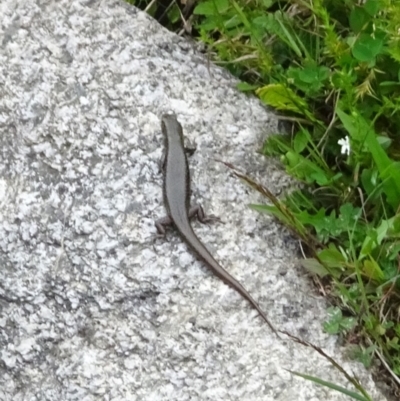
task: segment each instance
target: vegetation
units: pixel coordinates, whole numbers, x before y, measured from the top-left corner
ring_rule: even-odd
[[[400,327],[399,316],[400,294],[400,2],[395,0],[286,0],[202,0],[196,5],[192,16],[183,15],[176,2],[163,9],[171,27],[176,27],[177,21],[184,19],[186,29],[193,25],[193,34],[206,44],[216,60],[241,79],[240,90],[253,92],[266,104],[279,111],[292,127],[290,135],[272,135],[266,141],[262,150],[265,155],[279,157],[289,173],[303,184],[280,201],[249,179],[249,183],[272,200],[272,205],[252,205],[256,210],[274,215],[302,239],[307,256],[303,262],[304,267],[315,275],[334,305],[330,311],[330,320],[323,325],[327,332],[343,335],[349,342],[358,344],[358,357],[368,366],[374,355],[379,355],[384,362],[394,382],[400,383]],[[148,10],[160,10],[152,3]]]

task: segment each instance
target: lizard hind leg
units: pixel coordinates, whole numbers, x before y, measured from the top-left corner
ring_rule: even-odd
[[[156,238],[165,237],[166,235],[166,228],[167,226],[171,226],[173,223],[172,219],[168,216],[166,216],[162,218],[155,221],[155,226],[157,230],[157,233]]]
[[[217,222],[222,222],[220,218],[217,216],[210,214],[211,215],[206,215],[202,206],[198,204],[192,206],[189,211],[189,218],[194,218],[192,217],[197,216],[197,218],[202,224]]]

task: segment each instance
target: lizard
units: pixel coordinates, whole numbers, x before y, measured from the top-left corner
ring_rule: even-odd
[[[215,259],[206,247],[200,240],[195,233],[190,222],[190,218],[196,214],[200,222],[204,223],[215,218],[210,216],[205,216],[203,209],[199,204],[190,208],[190,172],[184,144],[183,130],[181,125],[174,114],[164,114],[161,119],[162,130],[165,142],[165,151],[163,165],[163,194],[165,207],[167,212],[167,216],[155,222],[158,233],[165,236],[165,226],[173,224],[182,239],[197,256],[210,268],[212,272],[224,282],[235,290],[254,307],[276,335],[276,330],[269,321],[266,315],[257,303],[240,282],[225,270]]]

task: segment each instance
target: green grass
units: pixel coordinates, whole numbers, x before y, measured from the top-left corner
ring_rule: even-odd
[[[264,0],[201,0],[192,14],[193,34],[206,44],[216,63],[221,63],[242,81],[238,89],[254,93],[264,103],[276,109],[284,118],[293,123],[290,135],[274,134],[267,139],[261,151],[267,156],[279,157],[289,174],[296,178],[302,185],[282,199],[275,198],[268,190],[246,177],[247,182],[271,200],[272,204],[251,206],[258,211],[274,215],[302,240],[307,255],[302,265],[317,277],[333,305],[324,329],[358,344],[357,356],[367,367],[376,353],[382,356],[392,376],[400,377],[400,328],[399,317],[400,295],[400,7],[400,1],[386,0],[369,0],[357,2],[349,0],[290,0],[286,1]],[[166,9],[170,28],[177,28],[181,16],[176,2]],[[161,10],[153,5],[153,16]]]

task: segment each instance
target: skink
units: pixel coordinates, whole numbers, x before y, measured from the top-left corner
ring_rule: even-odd
[[[164,177],[163,189],[164,201],[167,213],[167,217],[159,220],[155,223],[159,233],[165,235],[165,231],[164,227],[169,224],[173,224],[179,233],[182,239],[198,256],[218,277],[235,290],[255,308],[270,327],[276,334],[276,331],[265,314],[256,302],[242,285],[223,268],[214,258],[203,243],[198,239],[191,226],[189,218],[196,214],[201,222],[209,220],[204,214],[203,209],[199,206],[190,209],[190,173],[184,145],[183,133],[182,128],[175,115],[162,115],[162,131],[164,136],[166,149],[164,157],[163,169]]]

